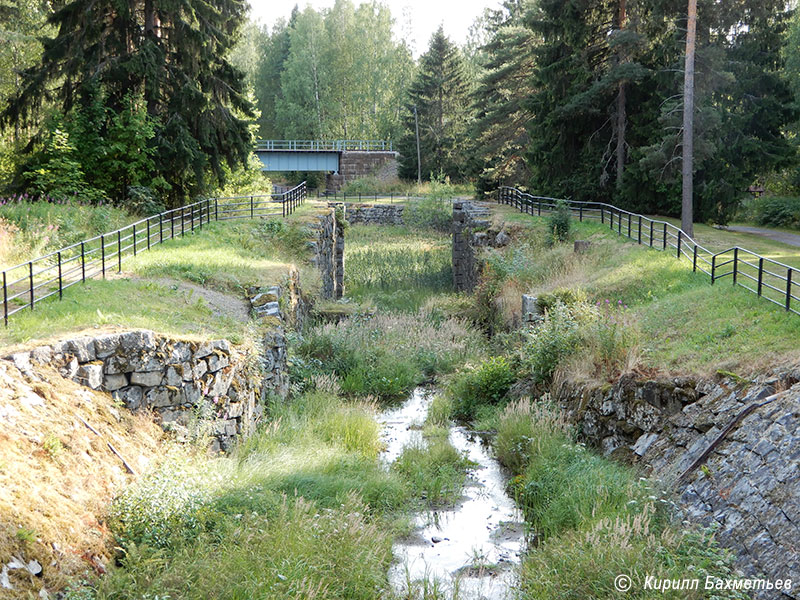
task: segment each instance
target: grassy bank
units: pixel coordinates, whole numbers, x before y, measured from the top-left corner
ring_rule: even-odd
[[[489,301],[497,308],[500,327],[512,324],[519,310],[519,294],[528,293],[538,296],[566,289],[580,291],[588,305],[609,303],[626,307],[624,323],[636,332],[635,349],[638,366],[666,371],[711,374],[720,369],[749,374],[769,364],[794,361],[798,358],[796,340],[800,332],[800,319],[763,300],[746,290],[732,286],[729,278],[711,287],[706,275],[692,273],[690,268],[670,255],[645,248],[612,234],[599,224],[573,222],[568,243],[548,244],[547,219],[514,213],[510,207],[496,207],[497,218],[514,231],[515,243],[508,248],[490,252],[487,282]],[[752,236],[740,239],[745,234],[733,234],[697,225],[697,239],[712,248],[725,247],[738,243],[777,259],[800,266],[800,249]],[[573,253],[571,242],[575,239],[591,240],[592,246],[588,253],[580,255]]]
[[[0,344],[9,345],[87,329],[145,327],[165,333],[202,338],[224,337],[236,342],[247,337],[249,328],[245,291],[250,286],[270,286],[283,281],[291,264],[299,267],[304,288],[313,293],[317,280],[316,271],[306,265],[308,254],[306,243],[308,233],[299,221],[306,213],[301,213],[296,220],[248,220],[212,223],[191,235],[166,242],[125,261],[122,273],[109,273],[106,280],[95,279],[69,289],[60,302],[56,298],[37,304],[34,311],[22,311],[11,318],[9,327],[0,331]]]

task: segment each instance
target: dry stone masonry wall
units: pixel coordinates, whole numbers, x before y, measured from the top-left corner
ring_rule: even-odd
[[[307,315],[308,303],[302,295],[295,270],[290,273],[285,296],[282,287],[252,290],[251,303],[254,313],[261,323],[261,347],[257,356],[248,355],[223,339],[201,342],[174,338],[143,330],[76,338],[14,354],[8,357],[23,374],[36,379],[36,365],[48,365],[57,368],[61,375],[93,389],[110,393],[132,411],[153,410],[165,428],[177,432],[179,439],[187,437],[192,430],[212,435],[212,450],[227,450],[237,436],[249,436],[262,413],[263,401],[268,395],[287,396],[289,383],[286,368],[286,323],[300,325]]]
[[[403,218],[404,206],[392,204],[335,203],[331,202],[328,206],[333,208],[342,207],[346,221],[350,224],[383,225],[401,225],[404,223]]]
[[[314,253],[313,262],[320,271],[321,279],[321,296],[325,299],[340,299],[344,293],[344,257],[345,239],[344,224],[339,220],[344,218],[336,208],[330,208],[326,214],[318,217],[316,241],[312,242]]]
[[[746,575],[800,581],[800,402],[800,370],[790,370],[748,385],[732,380],[714,381],[679,378],[648,380],[624,377],[614,384],[586,389],[576,385],[563,387],[558,399],[586,441],[612,455],[641,464],[646,471],[678,491],[684,513],[692,521],[717,528],[717,540],[737,554],[737,565]],[[718,444],[714,445],[723,429],[735,419],[745,407],[762,402],[777,390],[789,388],[789,392],[744,416]],[[712,451],[698,467],[684,474],[711,446]],[[782,597],[799,598],[797,585]],[[775,597],[768,595],[755,595],[759,598]]]
[[[492,229],[488,220],[489,210],[486,206],[468,201],[454,201],[453,206],[452,237],[452,260],[454,289],[458,291],[472,292],[477,284],[480,274],[480,263],[478,256],[481,248],[506,246],[510,241],[510,237],[505,231]]]

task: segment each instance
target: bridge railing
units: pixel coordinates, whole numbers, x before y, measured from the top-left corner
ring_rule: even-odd
[[[393,151],[393,142],[389,140],[256,140],[256,151],[374,151]]]
[[[688,261],[694,272],[700,272],[708,276],[712,285],[719,280],[730,277],[733,285],[738,285],[779,306],[790,312],[800,315],[800,269],[782,263],[740,247],[735,247],[716,253],[702,246],[676,226],[666,221],[651,219],[641,214],[633,213],[605,203],[565,200],[572,216],[581,220],[595,220],[626,237],[656,250],[674,252],[675,259]],[[532,195],[511,187],[504,186],[498,189],[495,198],[497,202],[513,206],[521,212],[538,215],[553,213],[560,199]]]
[[[201,229],[210,222],[242,218],[288,217],[305,201],[307,193],[306,181],[301,184],[281,194],[204,199],[194,203],[147,217],[117,230],[81,241],[9,268],[2,272],[2,309],[4,324],[8,327],[9,317],[24,309],[33,310],[36,304],[48,298],[62,298],[65,290],[88,279],[105,276],[115,271],[122,272],[122,261],[170,240]]]

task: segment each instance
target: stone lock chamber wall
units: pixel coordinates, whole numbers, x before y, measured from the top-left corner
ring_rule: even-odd
[[[713,381],[682,377],[643,380],[630,376],[623,377],[614,384],[586,388],[578,385],[564,385],[557,396],[560,405],[588,443],[617,458],[642,465],[646,472],[677,492],[684,515],[695,523],[716,528],[719,542],[736,553],[736,566],[750,577],[765,576],[773,581],[779,578],[800,582],[800,383],[800,368],[774,374],[749,384],[730,379]],[[741,419],[727,435],[714,445],[723,429],[752,403],[757,407]],[[777,390],[789,388],[787,394],[763,406],[757,406]],[[713,448],[707,459],[687,474],[687,470],[708,448]],[[800,598],[796,582],[791,592],[779,597]],[[756,598],[776,598],[774,590],[768,593],[756,593]]]
[[[286,291],[280,286],[251,290],[251,303],[255,316],[260,322],[260,348],[256,355],[246,353],[223,339],[202,342],[171,337],[146,330],[138,330],[74,338],[6,357],[24,374],[36,379],[36,365],[46,365],[56,368],[62,376],[94,389],[109,392],[131,410],[152,410],[166,430],[175,431],[179,439],[188,436],[191,427],[199,427],[213,438],[212,450],[227,450],[237,436],[249,436],[262,414],[264,401],[268,395],[287,396],[289,383],[286,368],[286,324],[301,325],[308,311],[308,304],[300,291],[297,271],[289,273]]]

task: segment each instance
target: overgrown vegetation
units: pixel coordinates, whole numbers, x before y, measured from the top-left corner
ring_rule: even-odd
[[[452,267],[449,238],[440,233],[423,229],[413,229],[408,226],[354,226],[348,230],[345,247],[346,255],[345,288],[347,296],[361,303],[373,303],[380,309],[416,312],[427,299],[452,289]]]

